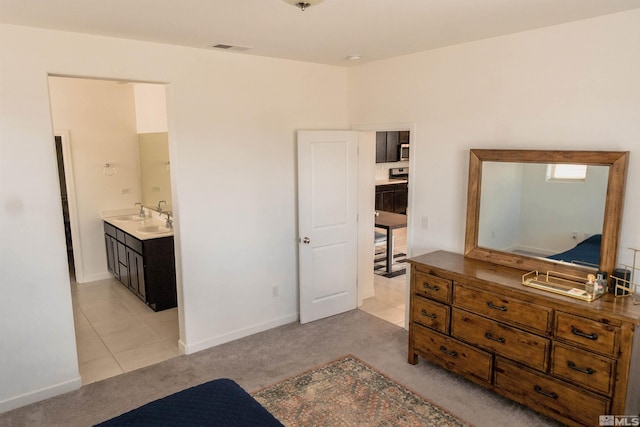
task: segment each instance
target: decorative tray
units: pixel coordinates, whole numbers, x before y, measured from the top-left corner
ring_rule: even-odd
[[[595,296],[586,292],[585,285],[588,279],[557,272],[549,271],[545,274],[541,275],[536,271],[532,271],[522,276],[522,284],[526,286],[581,300],[591,302],[597,299],[606,293],[606,291],[595,295]]]

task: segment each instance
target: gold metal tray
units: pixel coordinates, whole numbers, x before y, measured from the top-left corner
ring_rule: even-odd
[[[585,301],[591,302],[599,298],[607,292],[593,296],[588,294],[585,290],[585,284],[588,279],[557,272],[549,271],[545,274],[541,275],[536,271],[532,271],[522,276],[522,284],[526,286]]]

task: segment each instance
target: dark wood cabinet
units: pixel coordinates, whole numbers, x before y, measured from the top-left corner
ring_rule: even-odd
[[[117,279],[120,279],[119,268],[117,261],[117,240],[115,236],[115,227],[105,223],[105,236],[104,234],[107,259],[107,265],[108,271],[112,273]],[[109,232],[106,230],[109,229]]]
[[[599,416],[607,414],[638,414],[640,410],[640,306],[634,306],[630,299],[619,299],[608,293],[593,304],[522,286],[523,271],[467,258],[462,255],[439,251],[408,259],[411,266],[411,284],[408,362],[415,365],[420,357],[570,426],[598,426]]]
[[[375,199],[375,209],[395,213],[406,214],[408,195],[408,187],[407,183],[399,183],[395,184],[385,184],[376,186]]]
[[[177,306],[174,241],[172,236],[140,240],[110,224],[105,221],[104,226],[107,260],[107,268],[117,279],[133,293],[155,311],[159,311],[172,308]]]
[[[400,144],[409,144],[409,131],[387,131],[385,132],[376,132],[376,163],[383,163],[396,162],[400,161]]]

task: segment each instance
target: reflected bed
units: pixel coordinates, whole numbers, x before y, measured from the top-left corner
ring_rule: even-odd
[[[600,262],[601,234],[596,234],[579,243],[573,248],[569,250],[553,255],[546,257],[549,259],[563,261],[576,264],[592,266],[597,268]]]

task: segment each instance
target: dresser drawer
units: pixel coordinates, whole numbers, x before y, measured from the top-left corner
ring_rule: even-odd
[[[418,296],[412,296],[411,306],[412,308],[412,319],[414,321],[448,335],[449,329],[450,307],[428,299]]]
[[[482,384],[490,384],[491,380],[492,364],[492,355],[483,351],[436,332],[430,329],[417,324],[412,324],[415,349],[420,354],[434,363],[444,368],[464,376]]]
[[[554,333],[555,337],[574,344],[585,349],[607,355],[616,355],[618,348],[619,335],[620,331],[618,327],[561,312],[557,312],[556,317],[556,323]]]
[[[522,330],[509,326],[454,308],[452,312],[451,327],[451,335],[461,340],[478,346],[484,349],[520,362],[541,371],[546,371],[550,344],[550,340]]]
[[[552,312],[550,308],[545,307],[532,304],[516,299],[457,283],[454,290],[453,301],[455,305],[473,312],[479,314],[501,321],[545,333],[550,331]]]
[[[452,286],[452,281],[428,274],[416,272],[412,280],[413,284],[413,290],[415,293],[445,302],[451,302]]]
[[[599,415],[610,414],[610,401],[602,396],[589,392],[522,367],[501,358],[496,358],[496,366],[494,372],[494,386],[496,391],[510,398],[541,412],[551,411],[563,418],[586,425],[594,426],[598,425]]]
[[[583,386],[594,391],[610,395],[612,392],[615,375],[616,361],[572,347],[557,343],[554,343],[552,348],[551,367],[551,373],[558,377]]]

